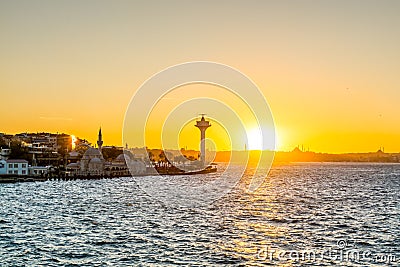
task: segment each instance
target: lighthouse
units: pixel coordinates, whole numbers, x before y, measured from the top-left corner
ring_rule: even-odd
[[[208,120],[207,122],[204,117],[204,114],[202,114],[202,117],[200,121],[195,121],[197,122],[195,126],[200,129],[201,135],[200,140],[201,144],[200,151],[200,161],[203,167],[205,166],[205,133],[206,131],[211,125]]]

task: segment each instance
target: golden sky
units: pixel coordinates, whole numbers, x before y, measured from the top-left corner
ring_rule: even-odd
[[[299,144],[318,152],[362,152],[375,151],[384,146],[386,152],[400,152],[400,77],[400,1],[129,1],[45,1],[0,1],[0,99],[1,103],[0,132],[10,133],[44,131],[69,133],[95,142],[98,128],[102,126],[105,145],[121,145],[124,115],[132,96],[142,83],[152,75],[172,65],[197,60],[218,62],[238,69],[254,81],[267,99],[274,117],[277,136],[277,150],[290,150]],[[224,150],[230,146],[225,134],[215,125],[210,135],[217,139],[216,148]],[[197,132],[185,128],[179,145],[197,148],[191,137]],[[158,108],[159,113],[175,104],[166,97]],[[184,96],[191,96],[193,88],[187,86]],[[157,137],[148,139],[152,146],[157,146]],[[149,131],[157,132],[156,126]]]

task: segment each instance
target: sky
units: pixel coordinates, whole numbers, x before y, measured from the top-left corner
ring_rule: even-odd
[[[95,142],[98,128],[102,127],[105,145],[121,145],[125,113],[134,93],[149,77],[170,66],[191,61],[213,61],[231,66],[248,76],[261,90],[268,103],[274,118],[277,142],[276,149],[288,151],[299,145],[314,151],[335,153],[375,151],[384,146],[386,152],[400,152],[400,75],[400,1],[134,1],[17,1],[0,1],[0,99],[1,103],[0,132],[11,133],[44,131],[69,133]],[[196,148],[197,143],[192,140],[194,132],[182,137],[179,145]],[[222,150],[229,149],[227,141],[219,140],[217,146]],[[225,134],[222,130],[210,134],[223,140]],[[157,137],[150,137],[151,147],[158,146]],[[169,112],[166,105],[159,107],[160,112]],[[190,96],[190,86],[184,96]]]

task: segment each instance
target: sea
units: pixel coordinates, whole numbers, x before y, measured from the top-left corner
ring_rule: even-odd
[[[257,191],[247,191],[248,180],[254,170],[247,170],[232,189],[205,205],[182,206],[165,203],[143,189],[138,181],[139,177],[131,177],[95,180],[53,181],[6,184],[0,184],[0,266],[400,266],[400,164],[338,163],[290,163],[273,166]],[[196,179],[198,183],[207,183],[226,169],[222,163],[217,173],[200,176],[177,176],[168,181],[169,194],[173,194],[172,188],[179,188],[181,182]],[[207,189],[203,189],[202,195],[207,196]]]

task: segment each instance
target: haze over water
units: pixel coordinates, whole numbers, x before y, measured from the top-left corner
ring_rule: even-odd
[[[400,164],[323,164],[313,163],[275,166],[261,187],[253,194],[245,193],[248,173],[233,191],[206,208],[172,208],[144,194],[137,185],[134,178],[123,178],[98,180],[50,181],[39,183],[1,184],[0,189],[0,266],[40,265],[59,266],[97,266],[110,265],[115,266],[150,265],[165,266],[179,264],[197,266],[242,265],[255,266],[265,264],[287,266],[328,266],[337,265],[358,266],[362,265],[377,266],[387,265],[389,260],[394,267],[400,260],[400,212],[399,205],[400,179]],[[313,250],[316,254],[316,260],[289,258],[288,252],[280,261],[274,254],[272,261],[267,253],[274,251],[296,251]],[[341,251],[345,253],[351,250],[356,250],[361,254],[368,251],[366,258],[360,258],[358,262],[332,257]],[[183,176],[178,179],[195,179],[196,177]]]

